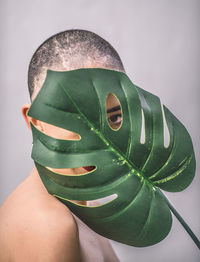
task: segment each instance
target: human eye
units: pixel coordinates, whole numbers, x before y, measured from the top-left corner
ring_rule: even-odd
[[[118,113],[111,115],[108,117],[108,121],[110,125],[113,129],[116,129],[121,125],[122,119],[121,113]]]
[[[122,119],[122,112],[120,103],[118,99],[114,94],[110,93],[110,95],[109,93],[106,100],[106,104],[107,120],[109,125],[112,129],[117,130],[120,128],[123,120]]]

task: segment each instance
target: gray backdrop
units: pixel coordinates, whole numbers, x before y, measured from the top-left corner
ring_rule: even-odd
[[[25,1],[0,0],[0,33],[1,39],[0,58],[0,78],[1,88],[0,117],[1,129],[0,166],[1,170],[0,185],[0,203],[2,203],[9,194],[29,173],[33,165],[31,158],[31,134],[24,122],[20,112],[22,103],[29,102],[27,87],[27,67],[33,52],[45,39],[53,34],[66,29],[79,28],[93,31],[108,40],[118,50],[128,74],[135,84],[159,96],[164,104],[182,121],[190,133],[194,143],[197,161],[197,169],[196,176],[191,186],[181,193],[167,193],[170,200],[200,238],[200,232],[199,191],[200,187],[199,168],[200,159],[199,118],[199,92],[200,76],[199,72],[200,60],[200,32],[199,28],[200,16],[200,0],[132,0],[128,1],[106,0],[80,0],[74,1],[60,0],[43,0]],[[167,262],[194,262],[199,261],[200,255],[198,249],[174,217],[172,230],[164,241],[152,247],[140,248],[129,247],[112,241],[112,243],[122,262],[142,261]]]

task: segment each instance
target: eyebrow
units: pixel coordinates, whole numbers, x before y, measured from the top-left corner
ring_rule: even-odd
[[[119,106],[115,106],[115,107],[108,109],[107,112],[108,113],[114,112],[120,110],[122,108]]]

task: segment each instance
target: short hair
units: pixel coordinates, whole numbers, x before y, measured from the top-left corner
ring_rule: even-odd
[[[92,66],[95,65],[97,67],[109,68],[114,70],[121,71],[125,71],[121,60],[118,54],[114,48],[105,40],[96,34],[92,32],[84,30],[77,29],[75,30],[69,30],[61,32],[52,36],[40,45],[33,55],[29,65],[28,74],[28,84],[29,92],[31,99],[35,90],[40,88],[45,79],[46,75],[46,70],[48,69],[60,71],[65,71]]]

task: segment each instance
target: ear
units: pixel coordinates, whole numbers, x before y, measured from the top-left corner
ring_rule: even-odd
[[[22,114],[24,118],[29,129],[31,129],[31,123],[30,125],[31,121],[40,131],[43,131],[43,127],[42,126],[41,121],[38,120],[28,116],[27,113],[28,115],[28,111],[31,105],[29,104],[24,104],[22,107]]]

